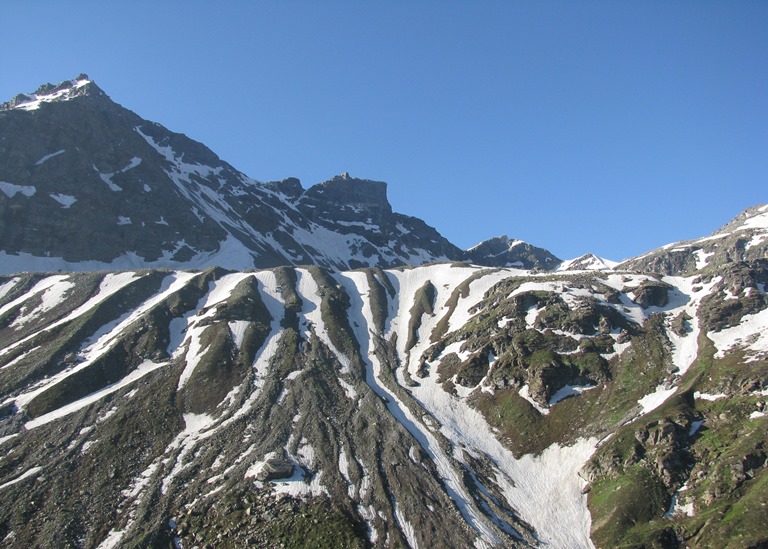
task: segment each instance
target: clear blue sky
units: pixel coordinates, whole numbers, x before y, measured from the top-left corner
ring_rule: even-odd
[[[297,176],[306,187],[346,171],[357,177],[387,181],[394,210],[423,219],[464,249],[493,235],[506,234],[546,248],[565,260],[589,251],[618,261],[675,240],[708,235],[748,206],[768,202],[768,1],[589,2],[441,1],[342,2],[138,1],[4,2],[0,40],[0,101],[86,72],[117,102],[145,117],[202,142],[241,171],[261,181]]]

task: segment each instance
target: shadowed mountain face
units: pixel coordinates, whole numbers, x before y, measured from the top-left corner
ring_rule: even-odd
[[[671,245],[617,265],[589,254],[566,263],[523,242],[499,236],[462,253],[420,220],[392,213],[383,183],[342,176],[304,190],[296,179],[264,184],[246,178],[203,146],[119,108],[85,77],[59,86],[49,86],[0,106],[0,270],[10,273],[34,267],[50,272],[0,275],[0,538],[4,547],[619,547],[761,547],[768,544],[768,328],[767,205],[750,209],[711,237]],[[439,259],[463,260],[488,266],[451,263],[422,264]]]
[[[145,120],[113,102],[83,74],[78,80],[41,88],[35,95],[22,95],[0,107],[0,249],[4,254],[0,273],[27,270],[87,270],[97,268],[175,267],[202,268],[215,265],[238,269],[284,265],[315,264],[333,268],[382,267],[438,261],[470,259],[482,263],[485,256],[475,253],[468,256],[421,220],[393,212],[386,197],[386,183],[356,179],[344,174],[305,190],[295,178],[263,184],[245,176],[201,144]],[[507,264],[495,258],[493,265]]]

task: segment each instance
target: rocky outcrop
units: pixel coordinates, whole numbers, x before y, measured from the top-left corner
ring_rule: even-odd
[[[279,479],[288,478],[292,476],[295,467],[291,461],[283,458],[277,458],[273,457],[266,460],[262,468],[254,477],[259,481],[269,481]]]
[[[738,325],[745,315],[758,313],[768,307],[768,298],[762,290],[768,282],[768,260],[762,259],[747,263],[740,262],[725,267],[719,271],[718,280],[713,290],[702,302],[699,315],[703,324],[708,330],[717,331]]]
[[[661,282],[655,281],[651,282],[644,282],[632,290],[633,297],[633,301],[644,308],[655,307],[664,307],[669,302],[668,293],[672,286]]]

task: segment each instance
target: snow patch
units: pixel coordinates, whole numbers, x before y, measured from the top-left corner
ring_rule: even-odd
[[[21,314],[10,324],[10,327],[17,329],[64,302],[70,290],[76,285],[69,281],[67,276],[55,276],[45,280],[46,284],[52,280],[56,280],[53,284],[45,289],[42,293],[40,304],[34,308],[30,308],[25,305],[22,310]]]
[[[65,281],[69,277],[66,275],[55,275],[44,279],[38,282],[25,294],[7,303],[0,308],[0,316],[19,305],[27,301]],[[19,280],[17,277],[9,282],[7,288],[3,285],[3,294],[11,290]],[[0,355],[5,354],[5,350],[0,351]]]
[[[768,330],[764,327],[768,326],[768,308],[757,313],[744,316],[737,326],[724,329],[718,332],[710,332],[706,335],[713,341],[717,349],[716,358],[722,358],[730,351],[740,347],[745,353],[744,361],[748,363],[756,361],[764,357],[768,352]]]
[[[642,409],[640,415],[646,415],[660,406],[671,396],[677,391],[677,387],[667,387],[663,384],[658,386],[654,392],[649,394],[638,400],[638,403]]]
[[[357,400],[358,394],[354,387],[348,383],[339,376],[338,381],[345,393],[348,399],[355,401]]]
[[[760,213],[749,218],[745,220],[743,224],[738,229],[768,229],[768,212],[765,212],[765,210],[760,210]]]
[[[525,320],[527,327],[533,327],[536,320],[538,316],[542,309],[537,307],[535,304],[529,307],[526,313]]]
[[[699,305],[702,299],[712,291],[716,284],[720,281],[722,277],[714,277],[710,283],[702,287],[702,291],[694,292],[694,281],[697,277],[663,277],[663,281],[672,285],[674,289],[669,292],[669,303],[663,310],[667,311],[667,318],[671,319],[684,312],[690,319],[690,331],[682,335],[678,335],[671,329],[667,329],[667,334],[673,347],[672,360],[677,369],[677,373],[680,377],[685,374],[695,360],[698,354],[698,340],[700,329],[698,314]]]
[[[198,442],[211,436],[216,431],[211,428],[215,420],[210,416],[206,414],[201,414],[185,413],[183,417],[185,424],[184,430],[176,436],[167,449],[171,450],[180,449],[175,461],[174,465],[170,472],[162,481],[161,490],[161,494],[167,494],[171,484],[177,475],[185,469],[191,463],[185,463],[185,459]]]
[[[319,293],[319,287],[309,271],[302,269],[296,269],[297,281],[297,291],[303,303],[302,312],[303,319],[299,322],[304,328],[303,337],[308,340],[310,330],[314,331],[317,336],[331,351],[341,365],[340,373],[345,374],[351,372],[351,364],[349,358],[342,354],[331,341],[321,313],[321,305],[322,299]]]
[[[746,249],[749,249],[755,246],[758,246],[764,243],[768,238],[768,233],[757,233],[752,236],[749,243],[747,244]]]
[[[548,404],[551,406],[565,399],[573,396],[577,396],[582,393],[597,387],[597,385],[574,386],[566,385],[558,390],[549,400]]]
[[[686,483],[678,490],[675,493],[672,497],[669,509],[663,516],[663,517],[668,519],[677,516],[686,516],[691,517],[695,516],[694,504],[692,500],[686,504],[681,504],[679,500],[679,494],[689,489]]]
[[[16,478],[1,485],[0,486],[0,490],[18,483],[26,479],[37,475],[42,469],[42,467],[33,467],[28,470],[24,473]]]
[[[49,94],[25,94],[26,100],[20,102],[12,108],[18,110],[33,111],[39,109],[41,104],[58,101],[69,100],[77,96],[75,92],[92,81],[85,79],[69,80],[69,86]]]
[[[1,445],[10,440],[19,436],[19,435],[20,434],[16,433],[14,434],[8,435],[1,437],[0,438],[0,445]]]
[[[14,277],[0,285],[0,299],[4,298],[18,283],[21,279],[18,277]]]
[[[25,424],[25,429],[30,430],[75,412],[130,384],[147,375],[157,369],[170,364],[168,363],[156,363],[146,360],[118,382],[115,383],[62,407],[33,419]]]
[[[696,263],[696,269],[698,270],[702,269],[706,267],[708,263],[708,258],[714,255],[714,252],[707,253],[704,249],[700,249],[694,252]]]
[[[27,197],[33,196],[36,192],[36,187],[32,186],[26,186],[18,185],[11,183],[0,181],[0,189],[4,194],[10,198],[12,198],[17,194],[21,194]]]
[[[710,401],[714,401],[729,397],[723,393],[715,394],[711,394],[703,393],[696,391],[698,392],[694,392],[694,399],[698,399]]]
[[[35,166],[39,166],[43,164],[50,159],[55,157],[67,151],[63,149],[58,151],[44,156],[37,161],[35,162]]]
[[[62,208],[67,209],[71,207],[78,200],[74,196],[70,195],[62,194],[49,194],[50,198],[51,198],[60,204]]]
[[[236,320],[228,323],[233,340],[238,350],[241,350],[246,330],[250,323],[249,321],[241,320]]]

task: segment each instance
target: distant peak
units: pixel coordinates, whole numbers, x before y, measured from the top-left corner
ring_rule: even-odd
[[[38,109],[41,104],[55,102],[67,101],[77,97],[92,95],[105,95],[85,73],[78,75],[75,79],[65,81],[56,85],[48,83],[41,86],[33,93],[29,94],[19,94],[11,100],[5,103],[0,104],[0,110],[23,110],[30,111]]]
[[[505,234],[503,235],[496,236],[483,241],[468,249],[467,252],[472,252],[472,251],[493,246],[502,246],[509,250],[518,245],[526,244],[524,241],[516,239],[511,239]]]
[[[599,270],[613,270],[618,263],[598,256],[589,252],[574,259],[563,261],[557,269],[559,271],[584,270],[594,271]]]

